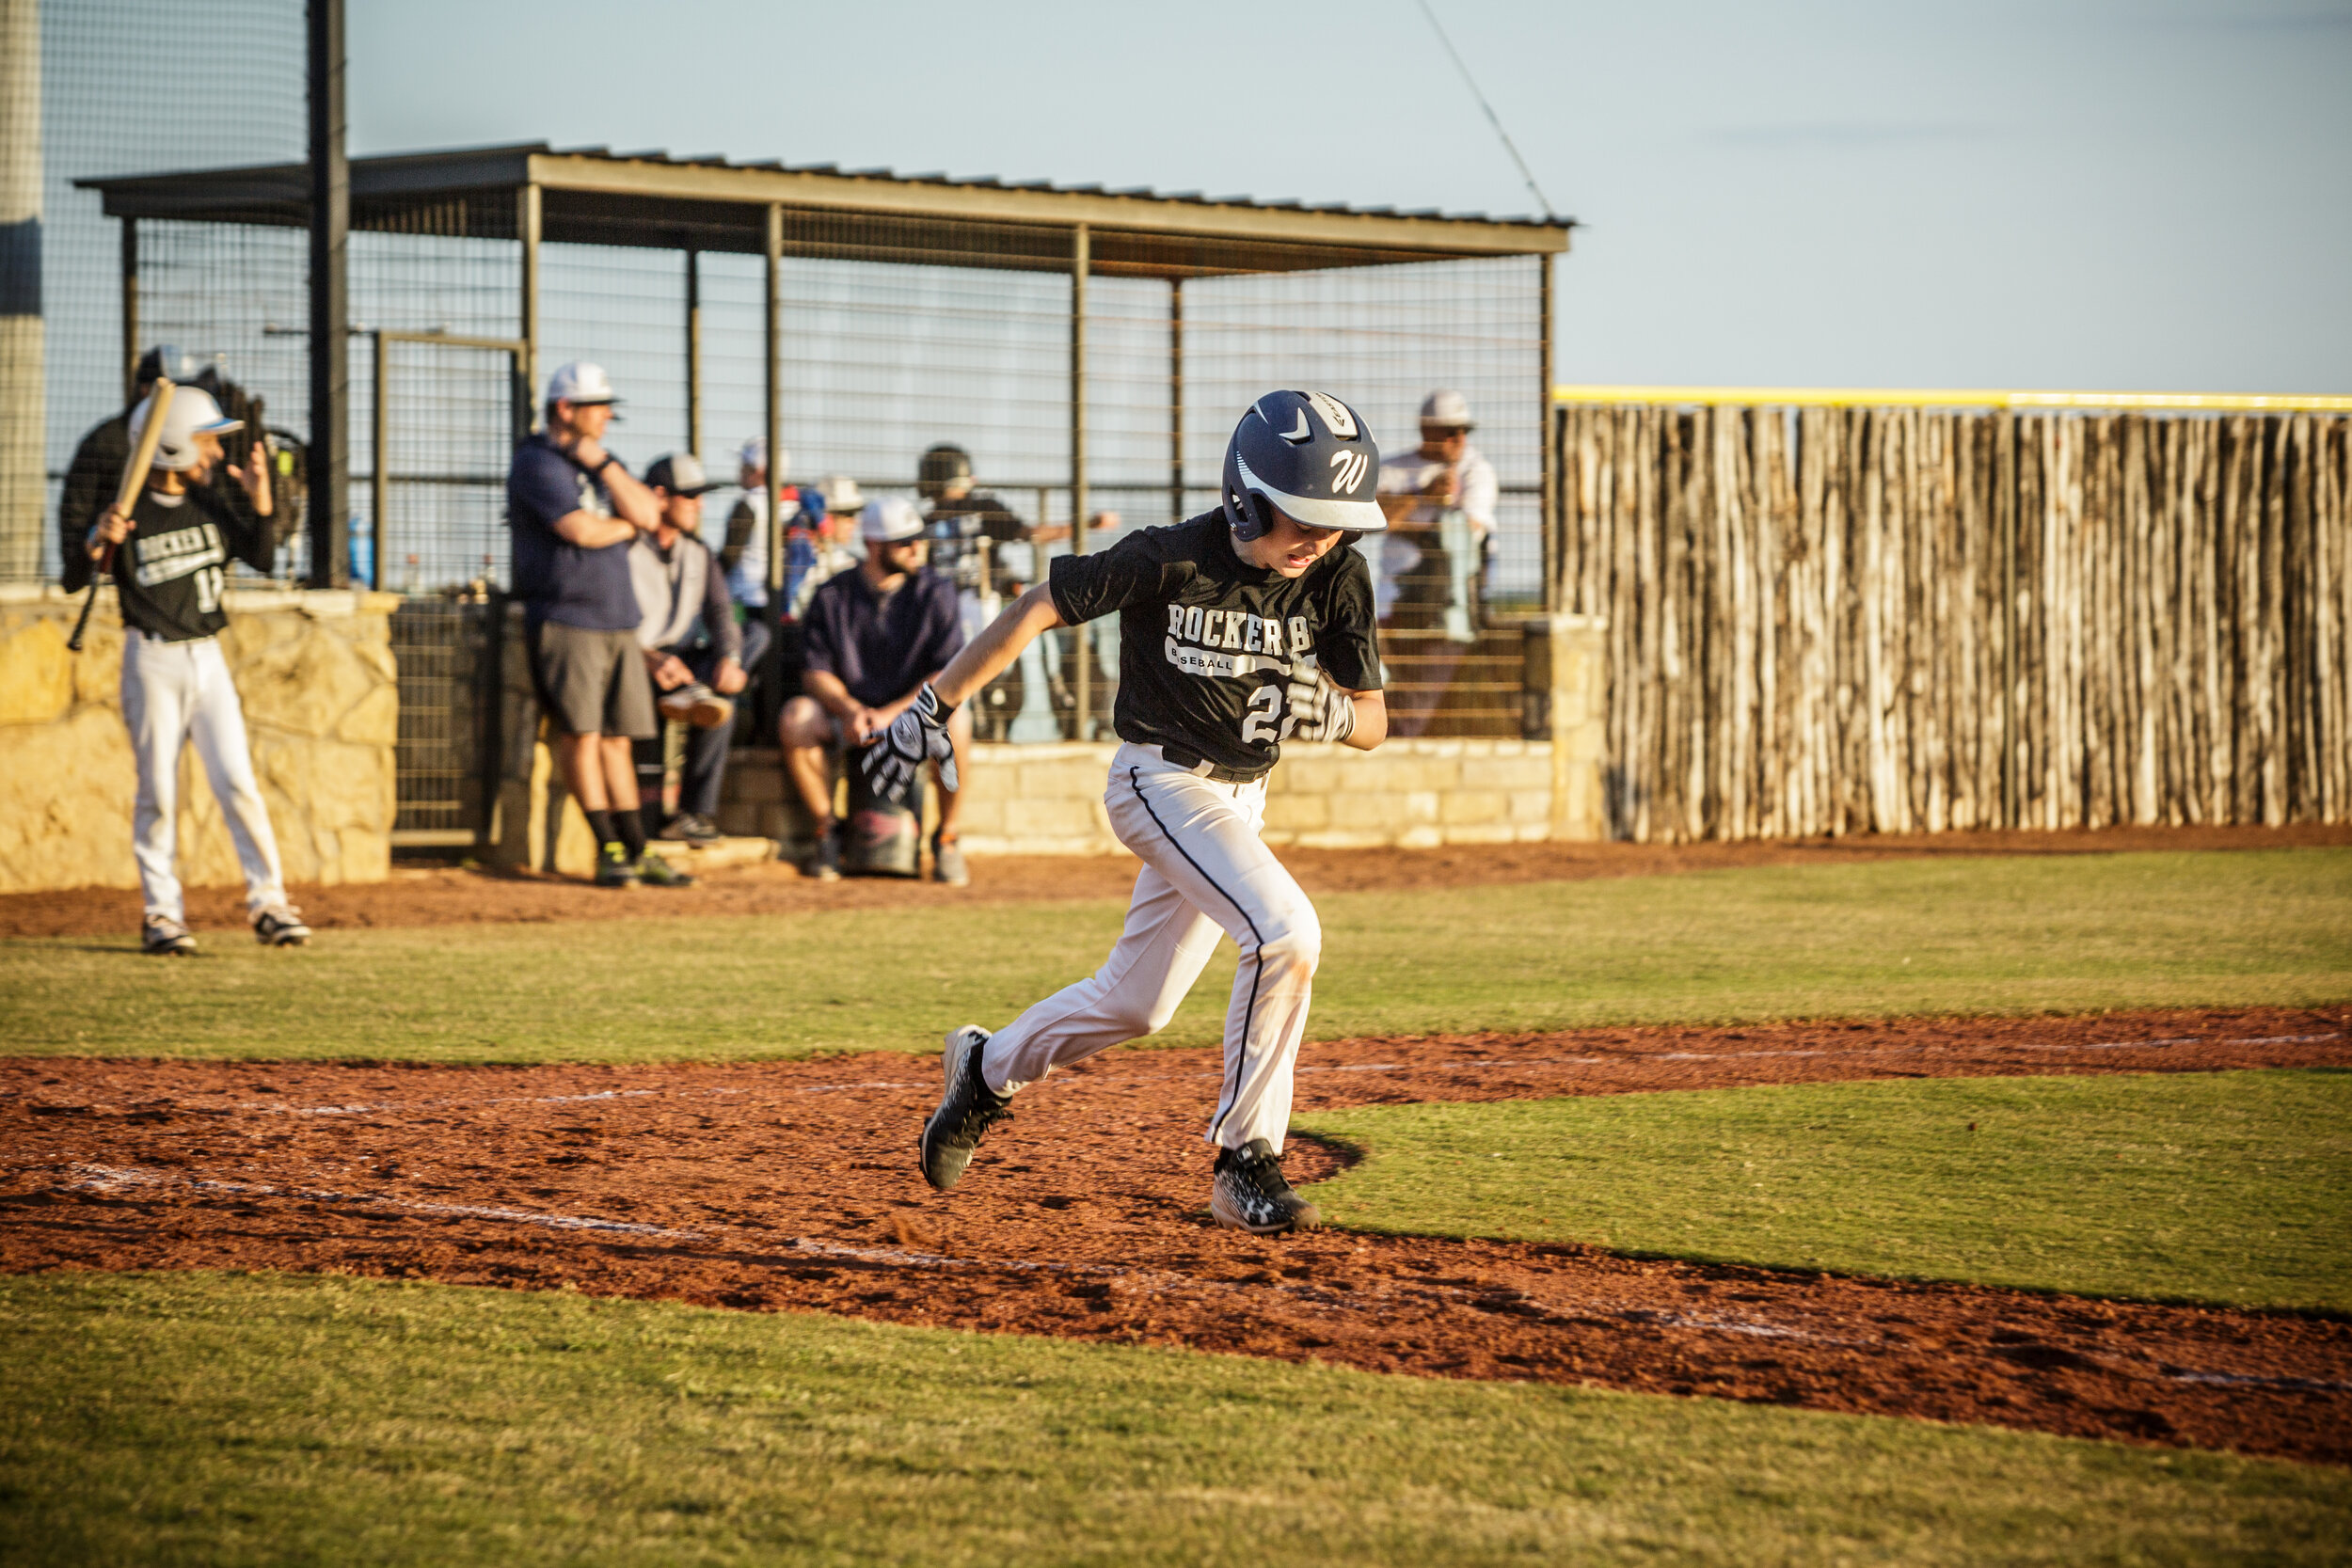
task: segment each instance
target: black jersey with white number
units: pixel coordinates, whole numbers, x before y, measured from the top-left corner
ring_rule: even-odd
[[[229,562],[235,558],[266,572],[274,562],[275,539],[271,522],[231,507],[204,485],[173,497],[152,489],[144,491],[132,509],[134,530],[116,550],[112,570],[125,626],[174,641],[215,636],[228,624],[221,605]]]
[[[1322,667],[1341,688],[1363,691],[1382,687],[1371,576],[1359,551],[1336,546],[1296,579],[1240,561],[1221,510],[1172,526],[1137,531],[1101,554],[1057,557],[1051,565],[1050,590],[1057,613],[1073,625],[1114,611],[1120,612],[1120,682],[1114,712],[1116,734],[1133,743],[1178,746],[1226,768],[1256,774],[1271,768],[1295,721],[1287,709],[1287,687],[1294,669]]]

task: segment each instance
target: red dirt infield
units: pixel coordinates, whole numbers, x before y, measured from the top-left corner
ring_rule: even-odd
[[[494,1069],[371,1063],[172,1063],[85,1059],[0,1060],[0,1272],[87,1269],[281,1269],[671,1299],[733,1308],[817,1310],[912,1323],[1168,1345],[1427,1375],[1559,1383],[1959,1421],[2352,1464],[2352,1324],[2323,1314],[2243,1311],[1623,1257],[1574,1243],[1466,1242],[1332,1231],[1269,1241],[1213,1229],[1205,1214],[1208,1153],[1197,1135],[1219,1075],[1213,1051],[1122,1049],[1031,1087],[953,1195],[930,1194],[914,1168],[914,1133],[937,1089],[936,1059],[876,1053],[796,1063]],[[1630,1029],[1312,1043],[1301,1063],[1299,1109],[1837,1080],[2352,1065],[2352,1008],[2185,1010],[2068,1018]],[[1336,1152],[1300,1138],[1289,1162],[1294,1180],[1329,1174]]]

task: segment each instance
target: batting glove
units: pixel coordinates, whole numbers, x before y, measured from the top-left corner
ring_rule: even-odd
[[[1357,721],[1353,699],[1336,687],[1319,666],[1302,660],[1295,665],[1287,689],[1289,721],[1284,734],[1307,741],[1341,741],[1352,735]]]
[[[877,797],[902,806],[912,803],[923,762],[929,759],[938,763],[942,788],[953,793],[959,786],[952,744],[946,728],[952,709],[940,702],[929,682],[923,685],[914,701],[859,756],[860,767]]]

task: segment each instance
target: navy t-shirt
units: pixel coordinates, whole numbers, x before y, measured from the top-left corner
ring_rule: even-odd
[[[515,452],[507,486],[514,596],[525,603],[528,621],[534,625],[548,621],[590,630],[634,631],[642,620],[628,563],[630,539],[595,549],[564,541],[552,525],[575,510],[608,517],[613,515],[608,492],[540,432],[521,443]]]
[[[945,574],[928,567],[910,573],[900,586],[886,596],[878,594],[860,568],[841,572],[818,588],[803,622],[805,668],[834,673],[861,705],[876,708],[896,701],[942,669],[964,644],[955,587]]]

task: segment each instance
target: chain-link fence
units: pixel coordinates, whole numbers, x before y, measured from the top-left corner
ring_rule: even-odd
[[[770,425],[771,287],[781,478],[787,485],[913,497],[924,450],[949,441],[969,452],[977,478],[1035,537],[995,546],[965,599],[975,629],[1011,586],[1039,579],[1051,557],[1213,507],[1227,434],[1252,398],[1275,386],[1327,388],[1356,404],[1390,453],[1417,446],[1421,400],[1439,388],[1465,395],[1502,489],[1490,536],[1478,546],[1428,544],[1420,572],[1455,597],[1453,621],[1400,614],[1384,630],[1396,729],[1406,735],[1519,735],[1520,642],[1507,612],[1540,608],[1544,578],[1542,398],[1549,257],[1562,237],[1550,225],[1318,213],[1152,197],[1132,230],[1088,216],[1101,194],[703,165],[521,148],[354,163],[351,244],[351,579],[407,594],[482,599],[508,580],[502,491],[508,456],[551,370],[575,358],[605,365],[626,402],[607,444],[640,473],[661,454],[694,450],[721,481],[736,478],[736,452]],[[201,172],[107,183],[144,334],[219,354],[277,426],[302,428],[309,349],[302,166],[228,176]],[[1016,741],[1107,734],[1119,668],[1115,624],[1050,639],[982,699],[981,734]],[[798,199],[711,199],[713,182],[791,176],[823,188]],[[741,492],[722,490],[706,504],[703,536],[717,546]],[[310,576],[306,538],[290,537],[280,569]],[[806,544],[856,549],[847,526]],[[897,187],[880,208],[873,179]]]
[[[0,250],[0,294],[35,303],[42,333],[37,358],[0,371],[0,404],[19,419],[38,408],[41,499],[7,518],[0,580],[55,580],[60,567],[55,524],[58,485],[80,440],[93,425],[121,413],[127,392],[120,230],[75,181],[154,169],[277,163],[304,156],[306,103],[304,10],[298,0],[220,0],[193,21],[184,7],[151,0],[0,0],[0,13],[9,22],[0,78],[31,85],[33,98],[12,90],[2,162],[40,194],[28,242]],[[307,430],[307,386],[300,343],[277,343],[262,333],[268,322],[302,322],[306,260],[301,233],[246,230],[234,241],[209,237],[194,251],[180,237],[156,232],[138,270],[159,293],[136,335],[143,344],[172,341],[238,382],[267,382],[269,421]],[[280,388],[279,359],[294,364],[288,386]],[[14,106],[38,102],[37,122]],[[21,222],[26,214],[6,212],[0,223]]]

